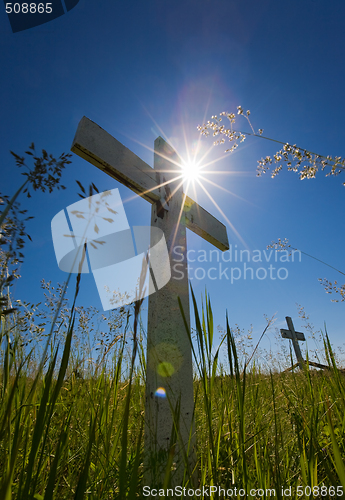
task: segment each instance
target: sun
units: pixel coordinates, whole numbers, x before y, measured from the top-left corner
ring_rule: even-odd
[[[183,161],[182,168],[182,174],[184,178],[184,180],[190,181],[194,181],[198,179],[200,175],[201,171],[200,167],[195,161],[191,160],[190,161],[184,162]]]

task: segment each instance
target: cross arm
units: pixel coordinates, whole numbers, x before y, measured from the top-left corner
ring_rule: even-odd
[[[229,250],[229,245],[226,227],[218,220],[203,208],[191,199],[190,197],[186,196],[185,198],[184,209],[185,223],[186,227],[222,251]]]
[[[71,151],[80,156],[129,188],[151,203],[160,200],[160,195],[158,191],[154,171],[150,166],[112,136],[94,122],[84,116],[79,123],[72,145]]]
[[[282,338],[291,339],[292,341],[293,336],[292,332],[290,330],[284,329],[280,329],[281,334]],[[298,341],[306,341],[304,333],[295,331],[296,337]]]
[[[154,169],[94,122],[84,116],[79,123],[73,142],[71,150],[115,179],[131,189],[149,202],[154,203],[161,199]],[[186,195],[184,206],[184,222],[186,227],[222,251],[229,249],[227,233],[225,226],[190,198]]]

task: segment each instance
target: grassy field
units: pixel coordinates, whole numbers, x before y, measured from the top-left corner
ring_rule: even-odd
[[[87,344],[76,337],[76,307],[65,308],[61,289],[51,323],[40,330],[40,345],[45,342],[44,350],[38,355],[37,344],[22,347],[22,339],[26,336],[15,312],[2,315],[0,393],[0,499],[92,499],[143,498],[144,450],[145,360],[142,335],[139,326],[139,303],[134,311],[134,325],[124,318],[112,332],[97,360],[88,357]],[[195,491],[195,498],[342,498],[345,485],[345,375],[337,369],[327,334],[324,340],[324,353],[331,369],[322,371],[310,369],[278,373],[263,372],[255,360],[243,371],[244,361],[237,350],[234,336],[226,320],[224,343],[228,358],[226,371],[219,362],[219,352],[213,346],[214,330],[211,305],[208,298],[201,312],[194,301],[195,326],[193,349],[195,368],[195,416],[197,439],[197,475],[200,491]],[[187,497],[192,498],[190,478],[186,472],[185,483]],[[202,487],[222,487],[223,491],[203,492]],[[57,319],[64,317],[66,328],[57,330]],[[88,331],[88,316],[83,314],[83,330]],[[167,465],[166,479],[171,471]],[[59,330],[60,345],[56,336]]]

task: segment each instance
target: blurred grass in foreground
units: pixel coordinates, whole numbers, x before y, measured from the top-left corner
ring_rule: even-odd
[[[21,332],[17,329],[13,313],[1,315],[0,433],[0,500],[10,500],[143,498],[143,446],[145,393],[143,382],[145,378],[145,361],[142,338],[137,331],[140,306],[136,306],[134,317],[134,336],[129,334],[129,316],[121,336],[114,333],[115,347],[109,355],[106,364],[104,355],[96,362],[81,351],[81,345],[74,345],[75,307],[73,303],[63,343],[57,344],[52,337],[58,312],[52,320],[51,331],[39,363],[34,363],[34,352],[23,349],[20,342]],[[211,303],[208,296],[200,311],[192,294],[196,329],[196,342],[191,342],[195,363],[195,417],[197,437],[197,473],[200,486],[216,485],[224,488],[275,489],[275,498],[283,498],[280,490],[292,487],[292,498],[314,498],[296,495],[297,486],[319,487],[324,486],[345,486],[345,376],[337,368],[327,333],[324,338],[324,352],[330,368],[326,371],[309,370],[280,373],[265,373],[255,361],[243,372],[244,361],[238,354],[234,336],[226,317],[224,341],[227,345],[228,367],[226,373],[219,361],[219,348],[214,347],[214,329]],[[80,357],[89,361],[84,371],[80,373]],[[128,341],[134,344],[128,353]],[[56,308],[62,307],[62,298]]]

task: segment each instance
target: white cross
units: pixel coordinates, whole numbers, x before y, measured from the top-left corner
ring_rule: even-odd
[[[160,290],[149,296],[147,342],[147,366],[145,424],[145,465],[148,470],[146,477],[152,487],[163,480],[170,449],[174,443],[170,443],[173,424],[171,408],[175,409],[179,404],[179,437],[174,460],[176,467],[173,476],[173,483],[182,484],[183,472],[186,466],[193,470],[195,463],[195,434],[193,418],[194,407],[192,361],[191,346],[180,311],[177,298],[180,298],[188,325],[190,324],[189,313],[189,291],[187,261],[186,227],[223,251],[230,249],[225,226],[183,193],[181,178],[182,172],[176,152],[159,136],[154,143],[154,169],[96,124],[84,116],[79,124],[71,150],[132,190],[152,204],[151,226],[160,228],[164,233],[170,257],[175,246],[179,246],[179,262],[178,271],[172,267],[170,282]],[[157,397],[156,390],[161,387],[166,391],[166,398]],[[153,231],[151,237],[151,247],[155,244]]]

